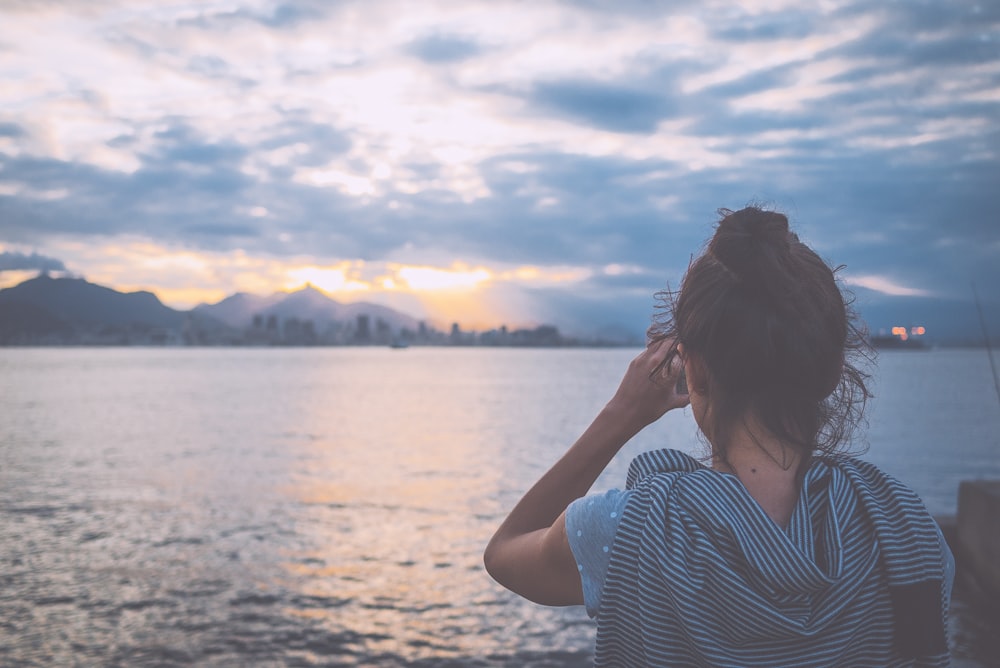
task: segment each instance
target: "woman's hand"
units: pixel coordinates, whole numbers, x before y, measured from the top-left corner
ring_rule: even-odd
[[[608,410],[628,421],[636,431],[656,421],[671,409],[683,407],[689,404],[689,394],[677,392],[678,381],[685,367],[671,339],[660,339],[650,343],[645,350],[632,360],[615,394],[608,405]]]

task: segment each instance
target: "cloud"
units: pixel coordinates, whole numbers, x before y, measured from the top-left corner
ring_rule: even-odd
[[[262,136],[252,153],[262,157],[266,165],[316,166],[325,165],[352,149],[351,137],[331,124],[313,120],[306,111],[289,111],[282,113],[281,119],[271,127],[262,128]]]
[[[0,137],[6,137],[15,138],[24,136],[26,134],[23,128],[19,124],[8,122],[0,122]]]
[[[244,22],[256,23],[272,29],[289,30],[299,27],[302,23],[323,18],[329,13],[331,6],[335,7],[338,3],[327,3],[298,0],[297,2],[282,2],[274,3],[267,9],[250,8],[226,9],[219,11],[209,10],[195,17],[181,19],[178,23],[182,25],[189,25],[209,29],[218,29],[228,24]]]
[[[922,289],[904,286],[896,282],[891,278],[885,276],[873,275],[863,275],[859,276],[852,276],[845,279],[845,282],[849,285],[866,288],[888,296],[921,297],[931,295],[928,291]]]
[[[668,3],[657,3],[644,0],[621,0],[611,3],[600,0],[561,0],[561,3],[571,8],[589,11],[603,17],[611,16],[632,19],[648,19],[681,11],[697,3],[693,0],[678,0]]]
[[[178,6],[137,1],[111,4],[25,3],[1,10],[5,28],[0,95],[0,242],[55,253],[86,274],[101,275],[101,258],[68,256],[62,249],[129,238],[214,259],[234,252],[258,259],[270,281],[282,262],[321,267],[355,262],[447,267],[571,267],[586,279],[551,285],[520,285],[524,292],[504,297],[579,323],[615,316],[647,321],[646,293],[677,281],[712,229],[716,209],[762,198],[789,212],[802,236],[856,277],[891,277],[881,288],[960,295],[969,283],[1000,284],[1000,238],[995,223],[1000,160],[1000,9],[982,3],[868,3],[840,0],[814,7],[783,0],[696,3],[496,2],[447,3],[358,2],[237,2]],[[637,270],[609,275],[603,268],[616,264]],[[235,273],[215,276],[223,293]],[[182,274],[164,272],[164,289]],[[106,276],[128,276],[125,266]]]
[[[4,251],[0,253],[0,272],[9,271],[24,271],[28,270],[51,271],[65,271],[65,266],[63,262],[57,259],[40,255],[34,252],[29,255],[23,253],[10,251]]]
[[[843,18],[852,19],[865,15],[873,15],[879,18],[878,28],[842,46],[837,51],[856,57],[878,58],[884,66],[929,67],[940,69],[956,66],[995,61],[1000,54],[1000,46],[996,32],[1000,22],[1000,11],[994,4],[977,2],[973,0],[958,0],[951,3],[920,2],[902,3],[887,3],[874,10],[864,3],[848,5],[838,12]]]
[[[202,166],[214,168],[230,166],[241,162],[248,152],[244,146],[231,142],[214,142],[204,140],[198,132],[182,121],[154,133],[154,137],[158,142],[157,151],[148,159],[147,163],[184,166]]]
[[[648,134],[655,131],[660,121],[671,116],[675,107],[660,93],[609,83],[581,80],[565,80],[537,83],[527,95],[528,102],[544,113],[549,113],[601,129],[617,132]]]
[[[459,62],[475,56],[481,52],[482,48],[477,42],[461,36],[442,34],[432,34],[417,39],[407,45],[406,51],[410,54],[429,64],[438,64]]]
[[[792,9],[753,15],[738,15],[722,21],[721,25],[714,26],[711,31],[714,37],[724,42],[768,42],[782,40],[803,39],[815,33],[822,18],[815,12]]]

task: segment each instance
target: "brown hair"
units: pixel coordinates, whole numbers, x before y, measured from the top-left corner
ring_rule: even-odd
[[[749,414],[772,435],[800,450],[804,464],[814,452],[831,453],[849,440],[862,419],[867,400],[872,396],[867,386],[868,373],[864,370],[873,357],[856,317],[837,282],[835,272],[790,230],[786,215],[752,206],[735,212],[722,208],[717,228],[704,253],[691,263],[678,292],[664,291],[656,294],[660,304],[649,333],[652,338],[672,337],[704,366],[711,406],[708,429],[714,456],[725,460],[728,439],[734,427]]]

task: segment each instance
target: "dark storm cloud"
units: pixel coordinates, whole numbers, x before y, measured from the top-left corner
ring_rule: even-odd
[[[65,267],[63,262],[57,259],[43,256],[33,252],[30,255],[22,253],[5,251],[0,253],[0,272],[7,271],[39,270],[42,271],[64,271]]]

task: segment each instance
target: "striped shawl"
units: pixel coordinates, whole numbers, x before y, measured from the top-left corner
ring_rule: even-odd
[[[632,461],[626,487],[634,491],[619,522],[599,611],[595,666],[645,666],[948,666],[942,553],[937,527],[916,494],[869,463],[843,456],[816,458],[805,475],[800,497],[788,526],[782,529],[768,517],[735,476],[715,472],[677,450],[646,452]]]

